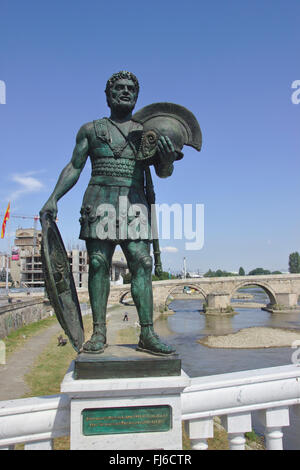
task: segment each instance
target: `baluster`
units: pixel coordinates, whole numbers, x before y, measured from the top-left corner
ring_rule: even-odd
[[[203,418],[201,419],[197,419],[185,421],[185,429],[190,439],[192,448],[194,450],[207,450],[208,446],[207,441],[208,438],[212,438],[214,433],[213,428],[213,418]]]
[[[283,450],[283,444],[282,440],[283,436],[282,428],[280,427],[275,427],[273,428],[266,428],[265,432],[266,446],[267,450]]]
[[[228,436],[229,446],[230,450],[245,450],[245,447],[246,439],[244,435],[244,433],[229,433]]]
[[[283,450],[283,446],[282,439],[283,436],[282,427],[289,426],[289,407],[279,407],[277,408],[272,408],[264,410],[261,410],[257,413],[260,420],[265,427],[265,432],[266,444],[267,450]]]
[[[231,415],[226,415],[221,418],[221,422],[228,434],[228,437],[230,450],[245,450],[245,445],[246,441],[244,433],[251,431],[252,427],[251,426],[251,413],[238,413]]]
[[[29,442],[25,444],[24,448],[26,449],[24,450],[53,450],[53,441],[52,439],[48,439],[46,440],[42,440]]]

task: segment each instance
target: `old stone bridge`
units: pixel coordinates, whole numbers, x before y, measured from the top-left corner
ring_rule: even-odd
[[[230,305],[231,299],[235,292],[242,287],[246,287],[250,285],[254,285],[263,289],[269,297],[269,301],[268,308],[282,311],[296,308],[300,294],[300,274],[281,274],[279,275],[241,276],[227,277],[205,278],[179,279],[153,282],[154,304],[156,308],[166,305],[168,298],[176,291],[185,286],[189,286],[199,292],[203,297],[205,305],[205,311],[207,314],[216,313],[225,313],[230,310]],[[130,285],[126,285],[115,286],[111,288],[109,303],[122,302],[126,297],[130,296]]]

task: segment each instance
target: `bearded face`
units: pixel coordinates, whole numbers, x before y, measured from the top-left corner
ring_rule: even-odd
[[[126,115],[133,110],[137,100],[137,91],[135,85],[133,81],[129,79],[120,79],[115,81],[109,91],[107,99],[108,105],[111,109],[122,115]]]

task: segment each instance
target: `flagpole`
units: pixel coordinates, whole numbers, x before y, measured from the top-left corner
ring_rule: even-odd
[[[8,297],[9,293],[8,280],[9,266],[10,248],[10,221],[8,218],[7,228],[8,238],[8,248],[6,260],[6,294]]]

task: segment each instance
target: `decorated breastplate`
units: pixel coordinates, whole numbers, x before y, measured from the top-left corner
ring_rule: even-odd
[[[138,153],[141,143],[143,131],[143,127],[139,122],[131,121],[128,135],[123,134],[122,128],[108,118],[104,118],[99,120],[94,121],[94,127],[96,139],[95,146],[96,146],[95,150],[99,149],[104,157],[105,151],[110,150],[109,155],[111,154],[116,159],[126,155],[131,155],[134,159]]]
[[[136,158],[141,144],[143,129],[142,125],[137,122],[131,121],[131,125],[129,129],[128,135],[125,135],[121,129],[109,119],[106,118],[94,121],[95,138],[93,141],[90,152],[92,167],[92,176],[110,176],[133,177],[139,172],[137,167],[142,165],[138,162]]]

